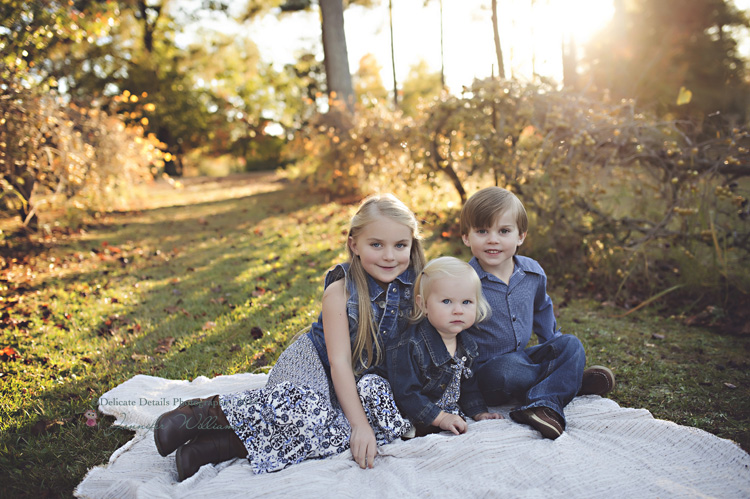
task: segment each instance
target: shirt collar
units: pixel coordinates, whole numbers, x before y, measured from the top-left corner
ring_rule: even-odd
[[[410,288],[412,286],[415,276],[414,270],[410,267],[409,268],[396,277],[392,283],[389,283],[389,286],[397,281],[401,284],[400,288],[406,287]],[[371,300],[374,300],[387,290],[383,288],[368,274],[368,284]]]
[[[439,366],[451,361],[451,357],[440,336],[436,329],[431,325],[427,319],[423,319],[418,326],[420,334],[424,340],[434,365]],[[462,348],[470,357],[475,358],[478,354],[478,347],[472,338],[464,331],[457,336],[458,342],[460,346],[457,352]]]
[[[496,281],[501,281],[493,274],[485,271],[481,266],[476,257],[472,257],[469,263],[475,270],[480,279],[485,279],[485,278]],[[527,264],[525,260],[520,259],[515,255],[513,256],[514,266],[513,274],[520,271],[524,276],[526,272],[537,272],[534,268]]]

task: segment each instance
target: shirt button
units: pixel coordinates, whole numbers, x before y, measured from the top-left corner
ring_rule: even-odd
[[[515,315],[513,316],[512,317],[512,321],[514,321],[514,323],[517,319]]]

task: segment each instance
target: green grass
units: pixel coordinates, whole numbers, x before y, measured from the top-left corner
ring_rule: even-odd
[[[90,467],[105,463],[112,452],[131,438],[131,432],[111,427],[112,418],[100,418],[97,427],[85,426],[84,410],[97,408],[97,397],[138,373],[178,379],[267,370],[290,339],[318,315],[324,269],[345,259],[344,244],[348,220],[357,206],[332,203],[310,195],[265,173],[218,179],[187,179],[182,190],[155,184],[144,193],[139,211],[103,215],[79,233],[65,235],[53,229],[28,253],[16,252],[0,271],[0,349],[9,347],[18,353],[1,359],[0,460],[5,496],[68,497]],[[606,364],[615,370],[619,385],[610,397],[624,406],[647,408],[657,417],[700,428],[750,448],[750,370],[747,362],[750,339],[682,325],[678,320],[659,317],[646,310],[615,319],[621,311],[584,298],[568,299],[563,290],[552,290],[563,331],[577,334],[584,342],[590,364]],[[453,215],[414,207],[423,219],[429,258],[448,253],[468,257],[460,242],[441,235]],[[253,339],[252,328],[261,328],[262,338]]]

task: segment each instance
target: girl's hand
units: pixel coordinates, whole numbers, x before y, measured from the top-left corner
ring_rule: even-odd
[[[473,419],[476,421],[486,420],[493,419],[504,419],[504,416],[502,414],[491,412],[483,412],[474,416]]]
[[[457,435],[464,433],[467,431],[468,426],[464,419],[459,416],[441,411],[437,418],[433,421],[432,425],[437,426],[443,430],[447,430]]]
[[[377,442],[373,431],[369,424],[362,426],[352,426],[350,441],[350,448],[353,458],[362,469],[369,468],[373,468],[375,456],[377,455]]]

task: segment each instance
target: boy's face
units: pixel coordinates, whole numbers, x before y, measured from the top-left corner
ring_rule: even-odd
[[[492,226],[480,228],[472,227],[468,234],[462,236],[463,242],[471,249],[472,255],[476,257],[482,268],[487,272],[500,276],[509,274],[513,268],[513,257],[517,249],[524,241],[526,233],[519,233],[515,218],[509,210],[495,218]]]

